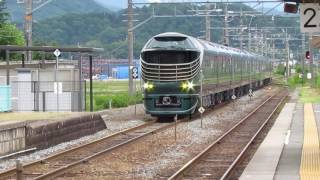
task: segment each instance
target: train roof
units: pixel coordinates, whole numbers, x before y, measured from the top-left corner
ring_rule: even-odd
[[[152,39],[154,38],[161,37],[184,37],[190,39],[196,46],[196,47],[200,48],[201,45],[204,50],[213,51],[213,52],[231,55],[236,55],[252,57],[258,57],[263,58],[263,56],[249,52],[245,50],[241,50],[236,48],[226,46],[208,41],[200,39],[184,34],[176,32],[166,32],[154,36]]]

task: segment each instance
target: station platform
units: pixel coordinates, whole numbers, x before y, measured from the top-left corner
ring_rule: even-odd
[[[289,180],[320,179],[320,158],[319,133],[318,129],[320,129],[320,105],[307,103],[306,104],[296,103],[287,103],[279,115],[275,123],[241,175],[239,179],[242,180]]]

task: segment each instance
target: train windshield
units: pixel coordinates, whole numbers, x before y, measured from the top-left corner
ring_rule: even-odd
[[[190,40],[186,37],[181,37],[167,36],[165,37],[157,37],[153,38],[147,46],[146,48],[149,49],[194,49],[196,48]]]
[[[160,64],[177,64],[190,63],[194,61],[199,58],[200,53],[198,51],[182,50],[174,50],[176,51],[168,50],[158,50],[154,51],[146,51],[141,54],[141,58],[147,63]]]

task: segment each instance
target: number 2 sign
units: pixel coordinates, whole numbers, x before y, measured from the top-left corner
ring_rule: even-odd
[[[301,32],[320,32],[320,7],[319,3],[303,3],[305,4],[300,4],[300,22]]]

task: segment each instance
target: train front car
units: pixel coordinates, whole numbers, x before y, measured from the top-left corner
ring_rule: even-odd
[[[198,104],[200,71],[202,52],[201,47],[197,40],[189,36],[177,33],[164,33],[153,37],[146,44],[141,53],[141,60],[142,78],[144,82],[144,102],[146,113],[159,117],[186,114],[192,114],[195,110]]]

